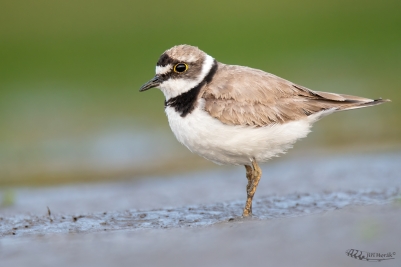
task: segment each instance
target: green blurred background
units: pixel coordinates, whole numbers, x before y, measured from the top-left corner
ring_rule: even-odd
[[[174,45],[185,43],[197,46],[221,62],[256,67],[275,74],[315,90],[352,94],[373,98],[390,98],[393,102],[377,107],[332,115],[315,125],[313,133],[296,148],[305,150],[319,148],[326,150],[342,148],[355,149],[399,148],[401,141],[400,105],[401,73],[401,0],[328,1],[261,1],[135,1],[121,0],[18,1],[2,0],[0,4],[0,186],[41,184],[126,178],[154,173],[213,166],[180,147],[170,131],[163,110],[163,94],[156,89],[140,94],[138,88],[154,75],[155,63],[162,52]]]

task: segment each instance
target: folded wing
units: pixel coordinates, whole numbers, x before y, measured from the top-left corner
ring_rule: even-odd
[[[302,119],[321,111],[331,109],[336,111],[360,108],[378,104],[389,101],[380,99],[374,100],[366,98],[341,94],[313,91],[302,86],[297,85],[279,77],[262,71],[246,67],[229,65],[219,64],[219,68],[211,83],[206,86],[201,92],[201,96],[205,101],[205,105],[204,109],[213,117],[229,125],[267,126],[267,125],[287,122]]]

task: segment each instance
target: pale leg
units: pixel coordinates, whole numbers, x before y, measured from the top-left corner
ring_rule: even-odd
[[[252,215],[252,201],[262,174],[261,170],[256,161],[257,160],[253,160],[252,163],[252,167],[248,165],[245,165],[246,171],[246,176],[248,180],[247,189],[247,199],[244,210],[243,211],[243,216],[246,217]]]

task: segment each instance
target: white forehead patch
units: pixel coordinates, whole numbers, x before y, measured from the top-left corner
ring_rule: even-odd
[[[168,73],[172,68],[172,66],[173,65],[169,64],[166,66],[156,66],[156,74],[160,75]]]

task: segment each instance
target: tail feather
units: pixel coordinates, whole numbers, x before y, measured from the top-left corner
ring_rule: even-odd
[[[356,101],[352,103],[348,103],[343,105],[340,105],[338,110],[340,111],[356,109],[372,106],[378,105],[382,104],[386,102],[392,102],[390,101],[392,100],[379,98],[380,99],[375,99],[373,100],[369,99],[365,101]]]
[[[356,109],[361,108],[378,105],[386,102],[390,102],[392,100],[379,98],[380,99],[371,99],[357,96],[342,94],[331,93],[318,91],[312,91],[319,97],[318,101],[322,101],[327,103],[331,103],[331,108],[335,108],[338,111]]]

